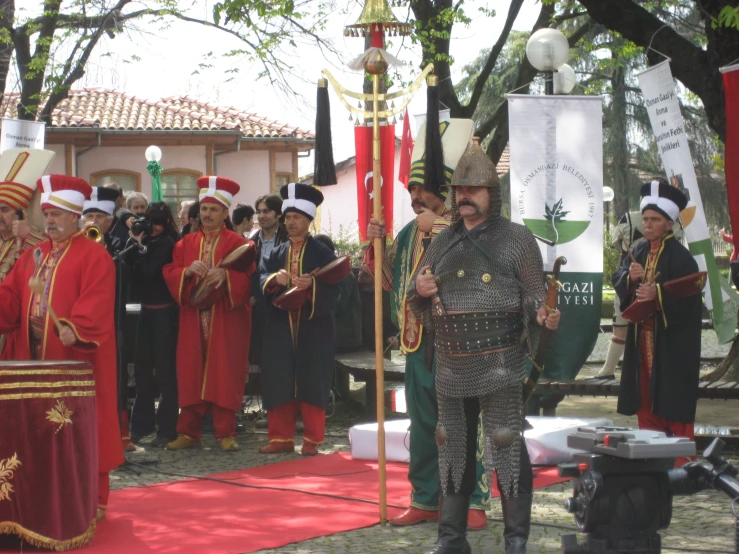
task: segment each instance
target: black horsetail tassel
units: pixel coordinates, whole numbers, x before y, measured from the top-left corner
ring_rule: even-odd
[[[426,190],[435,194],[439,195],[440,189],[445,183],[444,160],[440,129],[439,112],[439,96],[438,77],[431,75],[427,81],[427,110],[425,144],[424,177],[424,185]]]
[[[330,108],[328,93],[328,81],[322,78],[318,80],[317,97],[315,146],[314,159],[314,184],[320,186],[335,185],[337,182],[332,147]]]

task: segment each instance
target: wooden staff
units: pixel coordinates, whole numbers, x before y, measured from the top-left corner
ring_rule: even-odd
[[[385,525],[387,519],[386,480],[386,460],[384,418],[384,391],[385,383],[384,379],[383,310],[383,291],[382,286],[384,251],[384,237],[374,238],[375,269],[374,292],[375,320],[375,350],[376,372],[376,407],[378,431],[379,504],[380,512],[380,524]],[[373,217],[378,221],[384,221],[382,205],[382,191],[381,187],[382,179],[381,146],[379,116],[380,74],[373,74],[373,98],[372,102],[373,114]]]

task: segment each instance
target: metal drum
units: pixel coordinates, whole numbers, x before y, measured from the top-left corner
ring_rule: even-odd
[[[37,546],[59,550],[69,549],[87,544],[94,536],[97,505],[98,455],[94,376],[92,366],[85,362],[59,361],[16,361],[0,363],[0,533],[12,533]]]

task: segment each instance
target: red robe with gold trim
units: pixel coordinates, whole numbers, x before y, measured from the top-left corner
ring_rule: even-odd
[[[42,232],[32,226],[29,234],[20,243],[20,247],[17,239],[14,237],[6,241],[0,240],[0,284],[6,279],[15,264],[22,254],[48,239]],[[20,336],[18,331],[5,335],[0,335],[0,360],[12,360],[16,359],[14,353],[14,345]]]
[[[73,360],[89,362],[94,368],[98,442],[99,473],[109,472],[124,461],[117,414],[116,355],[114,323],[113,317],[115,294],[115,268],[110,256],[102,246],[87,238],[79,231],[68,242],[56,266],[50,274],[48,301],[61,322],[71,327],[78,339],[75,345],[68,348],[61,343],[55,324],[47,311],[44,321],[40,360]],[[14,358],[20,360],[32,360],[30,338],[30,315],[33,296],[27,284],[36,271],[32,249],[22,255],[8,277],[0,286],[0,334],[20,330],[14,348]],[[48,240],[38,245],[42,253],[41,266],[45,263],[53,244]]]
[[[250,277],[254,270],[254,264],[245,272],[227,269],[223,292],[216,303],[210,309],[208,338],[203,337],[202,322],[203,311],[190,305],[191,296],[199,278],[185,276],[185,271],[194,261],[201,260],[213,268],[229,253],[246,242],[242,236],[223,227],[219,233],[209,260],[200,259],[207,240],[202,230],[187,235],[175,245],[172,263],[163,267],[163,275],[171,294],[180,306],[179,333],[177,351],[178,396],[180,408],[207,402],[235,411],[241,409],[244,387],[247,375],[251,322],[250,305]]]

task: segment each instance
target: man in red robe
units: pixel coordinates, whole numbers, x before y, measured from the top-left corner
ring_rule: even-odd
[[[239,449],[236,439],[236,412],[241,409],[245,382],[247,376],[251,321],[250,312],[250,277],[254,270],[253,260],[245,272],[219,266],[224,257],[247,242],[242,236],[225,228],[225,222],[232,199],[241,188],[232,180],[220,177],[205,176],[198,179],[201,227],[197,232],[190,233],[177,243],[173,252],[173,261],[164,267],[163,274],[169,290],[180,307],[180,314],[177,356],[178,400],[181,408],[177,426],[178,438],[167,445],[166,449],[173,450],[200,446],[203,418],[206,412],[212,412],[216,437],[225,452]],[[216,302],[210,306],[199,308],[192,304],[192,293],[202,279],[216,288]]]
[[[4,152],[0,159],[0,223],[0,283],[4,281],[17,261],[23,253],[33,248],[46,239],[43,232],[31,225],[27,218],[27,211],[36,188],[36,182],[44,173],[54,157],[54,153],[46,150],[12,149]],[[13,346],[18,337],[18,332],[7,335],[0,334],[0,359],[13,360]]]
[[[13,352],[18,360],[73,360],[90,362],[94,369],[98,443],[98,520],[104,517],[109,491],[109,472],[123,462],[124,458],[118,432],[116,389],[116,358],[113,314],[115,289],[115,270],[110,257],[102,246],[86,238],[78,226],[85,198],[91,194],[91,188],[85,180],[63,175],[46,175],[37,182],[42,189],[41,204],[49,239],[21,256],[14,270],[0,286],[0,333],[21,330]],[[32,293],[28,282],[34,276],[44,284],[44,295]],[[47,305],[51,306],[58,319],[56,324]]]

